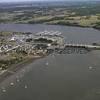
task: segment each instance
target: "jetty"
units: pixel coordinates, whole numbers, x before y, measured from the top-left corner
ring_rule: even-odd
[[[70,47],[79,48],[83,48],[93,50],[100,50],[100,46],[96,45],[92,45],[84,44],[67,44],[67,43],[63,46],[66,47]]]

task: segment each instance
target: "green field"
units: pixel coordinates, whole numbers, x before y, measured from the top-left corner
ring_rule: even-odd
[[[9,8],[2,11],[2,9],[0,9],[0,23],[25,23],[34,24],[38,23],[47,24],[52,24],[69,25],[75,26],[88,27],[92,27],[100,29],[100,2],[96,3],[78,3],[77,5],[61,6],[56,6],[40,7],[23,7],[19,8],[21,7],[15,8]]]

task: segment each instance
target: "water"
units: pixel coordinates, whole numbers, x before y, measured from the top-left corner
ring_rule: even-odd
[[[99,62],[100,56],[100,52],[98,51],[92,51],[91,53],[85,54],[80,55],[80,54],[61,55],[57,55],[53,56],[51,55],[45,58],[41,59],[38,60],[30,64],[23,69],[21,70],[13,76],[4,81],[1,85],[1,86],[5,87],[6,91],[7,92],[2,92],[2,89],[0,89],[0,100],[100,100],[100,60]],[[90,44],[94,42],[100,42],[100,31],[89,28],[68,27],[64,26],[48,25],[24,25],[19,24],[15,25],[9,24],[3,25],[5,24],[1,24],[0,26],[0,30],[19,31],[29,31],[34,33],[45,30],[57,30],[62,32],[65,37],[67,43],[86,43]],[[16,75],[17,77],[19,81],[17,83],[16,79]],[[14,85],[12,86],[10,85],[13,81]],[[48,65],[45,64],[48,62]]]

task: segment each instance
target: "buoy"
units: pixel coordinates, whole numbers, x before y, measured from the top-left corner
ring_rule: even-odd
[[[20,76],[16,76],[17,80],[19,77]]]
[[[92,66],[89,66],[89,69],[92,69]]]
[[[4,90],[3,88],[2,92],[6,92],[5,88]]]
[[[46,64],[47,65],[49,65],[48,61]]]
[[[21,80],[18,79],[15,81],[19,82]]]
[[[53,57],[55,57],[54,53],[52,56]]]
[[[6,90],[3,86],[2,88],[2,92],[6,92]]]

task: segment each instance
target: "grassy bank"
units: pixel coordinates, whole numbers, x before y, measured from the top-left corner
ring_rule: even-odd
[[[41,56],[32,56],[27,59],[24,59],[24,60],[16,64],[12,64],[6,71],[3,71],[5,72],[0,75],[0,82],[4,81],[7,77],[9,77],[15,73],[16,72],[22,69],[23,68],[36,60],[41,59],[39,58],[44,58]],[[12,74],[12,72],[13,72],[13,73]]]

